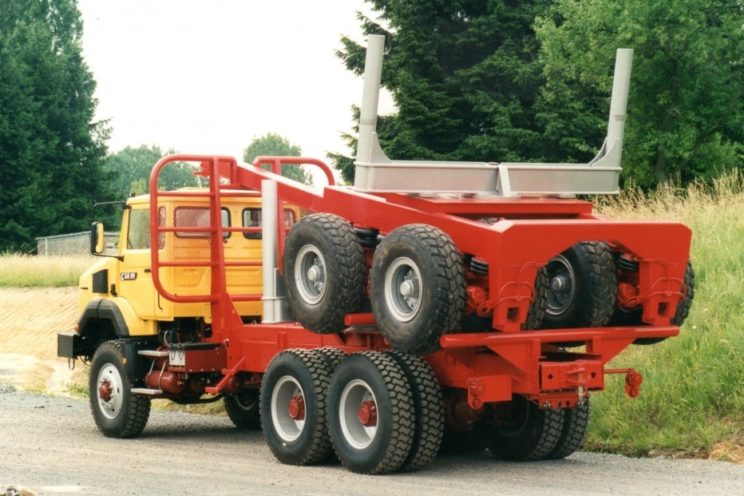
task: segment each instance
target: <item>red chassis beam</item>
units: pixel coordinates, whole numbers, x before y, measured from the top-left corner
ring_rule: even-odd
[[[523,394],[544,406],[565,407],[574,405],[582,392],[604,390],[604,374],[614,372],[605,368],[606,364],[638,338],[660,338],[676,336],[680,329],[675,326],[650,327],[644,326],[526,331],[512,334],[495,332],[483,333],[452,334],[441,337],[442,350],[426,356],[443,386],[467,390],[470,407],[477,409],[490,402],[510,401],[513,394]],[[297,324],[252,324],[239,326],[228,348],[228,366],[224,373],[239,372],[262,373],[276,354],[288,348],[315,348],[325,346],[335,347],[350,353],[373,349],[386,349],[387,345],[378,332],[351,328],[342,334],[319,335],[309,332]],[[586,351],[581,353],[565,352],[553,345],[569,341],[586,343]]]

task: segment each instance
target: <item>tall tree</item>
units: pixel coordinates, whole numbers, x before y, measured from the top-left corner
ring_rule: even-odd
[[[730,167],[744,167],[744,3],[730,0],[689,0],[674,2],[662,0],[559,0],[552,11],[538,22],[538,36],[541,42],[546,83],[542,91],[540,116],[546,130],[545,137],[554,152],[559,151],[579,159],[589,158],[602,138],[606,124],[614,52],[617,47],[635,48],[624,156],[624,176],[643,186],[649,186],[679,177],[684,183],[698,177],[708,178]]]
[[[291,144],[287,139],[276,133],[268,133],[253,140],[244,151],[243,156],[244,162],[251,163],[259,156],[301,156],[301,148],[297,145]],[[312,184],[311,177],[299,166],[291,165],[283,166],[282,173],[284,176],[306,184]]]
[[[386,34],[386,53],[382,85],[390,90],[398,109],[397,114],[386,118],[377,125],[381,143],[389,156],[399,159],[491,160],[496,161],[542,159],[542,136],[538,129],[534,108],[541,83],[542,68],[537,59],[538,45],[532,26],[536,16],[543,13],[552,1],[481,0],[425,1],[367,0],[379,14],[380,22],[358,14],[365,34]],[[363,72],[364,48],[347,37],[342,37],[343,49],[337,53],[348,68],[358,74]],[[353,179],[352,159],[341,154],[331,154],[347,182]],[[346,141],[355,149],[355,138],[346,134]]]
[[[175,150],[169,150],[164,153],[159,146],[155,145],[150,146],[142,145],[136,148],[127,147],[111,155],[106,159],[105,168],[115,179],[113,187],[117,198],[125,198],[133,194],[142,194],[149,192],[149,177],[154,164],[166,154],[173,154]],[[194,168],[184,163],[175,162],[168,165],[162,170],[159,180],[160,188],[168,190],[191,186],[200,186],[201,182],[194,174]]]
[[[0,251],[31,248],[34,236],[84,230],[90,223],[92,202],[108,198],[109,193],[101,165],[106,152],[105,141],[108,131],[105,123],[94,122],[96,102],[94,98],[95,82],[82,57],[81,48],[82,24],[75,0],[1,0],[0,5],[0,161],[3,171],[0,181],[4,195],[0,208]]]

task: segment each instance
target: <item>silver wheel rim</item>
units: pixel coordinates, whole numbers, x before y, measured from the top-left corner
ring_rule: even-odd
[[[95,392],[97,396],[98,404],[100,412],[108,419],[115,419],[119,414],[122,407],[124,396],[123,383],[121,375],[115,365],[107,362],[99,371],[96,382],[97,386]]]
[[[386,271],[384,284],[385,301],[393,316],[401,322],[411,321],[417,314],[421,306],[423,291],[422,279],[418,266],[409,257],[399,257],[393,261]]]
[[[379,426],[379,417],[374,425],[364,425],[360,419],[359,412],[364,402],[370,402],[377,407],[377,402],[374,394],[370,386],[364,380],[356,379],[347,384],[344,388],[341,395],[339,405],[339,411],[340,427],[346,442],[354,448],[360,450],[364,449],[371,445],[377,434]]]
[[[301,297],[306,303],[313,305],[317,304],[325,294],[327,277],[326,261],[318,248],[313,245],[307,244],[300,249],[295,259],[294,272],[294,277],[296,286]]]
[[[576,289],[576,277],[572,265],[565,256],[559,255],[551,260],[547,265],[547,269],[549,282],[548,301],[546,312],[549,315],[555,317],[562,315],[569,309],[575,297]]]
[[[271,409],[272,423],[277,434],[283,441],[288,442],[294,441],[301,435],[305,425],[306,414],[300,419],[293,418],[290,414],[289,410],[292,399],[296,397],[302,398],[303,402],[305,398],[302,388],[294,377],[286,375],[278,380],[272,392],[271,401]]]

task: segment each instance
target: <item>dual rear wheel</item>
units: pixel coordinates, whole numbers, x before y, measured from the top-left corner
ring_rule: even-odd
[[[582,444],[587,432],[589,420],[589,399],[585,398],[575,407],[561,410],[541,409],[536,404],[521,396],[514,396],[511,402],[498,405],[494,409],[494,419],[486,434],[489,451],[497,458],[519,461],[532,461],[546,459],[559,459],[564,458],[575,452]]]
[[[439,386],[430,367],[419,357],[398,353],[365,352],[343,357],[337,351],[315,350],[289,350],[276,355],[265,374],[261,389],[261,417],[266,441],[276,458],[284,463],[302,465],[322,463],[334,452],[344,466],[354,472],[370,474],[388,473],[399,470],[416,470],[430,463],[438,451],[443,429],[443,412]]]

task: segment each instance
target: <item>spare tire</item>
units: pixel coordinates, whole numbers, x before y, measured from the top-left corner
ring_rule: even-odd
[[[363,301],[366,282],[366,269],[363,251],[358,238],[350,224],[338,216],[327,214],[315,214],[306,217],[293,226],[287,239],[283,258],[285,286],[291,314],[306,328],[317,333],[336,333],[345,328],[344,315],[358,311]]]
[[[393,348],[410,354],[424,354],[437,350],[441,335],[457,330],[461,324],[466,302],[466,284],[462,257],[451,238],[438,228],[423,224],[410,224],[395,229],[382,240],[375,253],[371,270],[372,308],[379,330]]]

